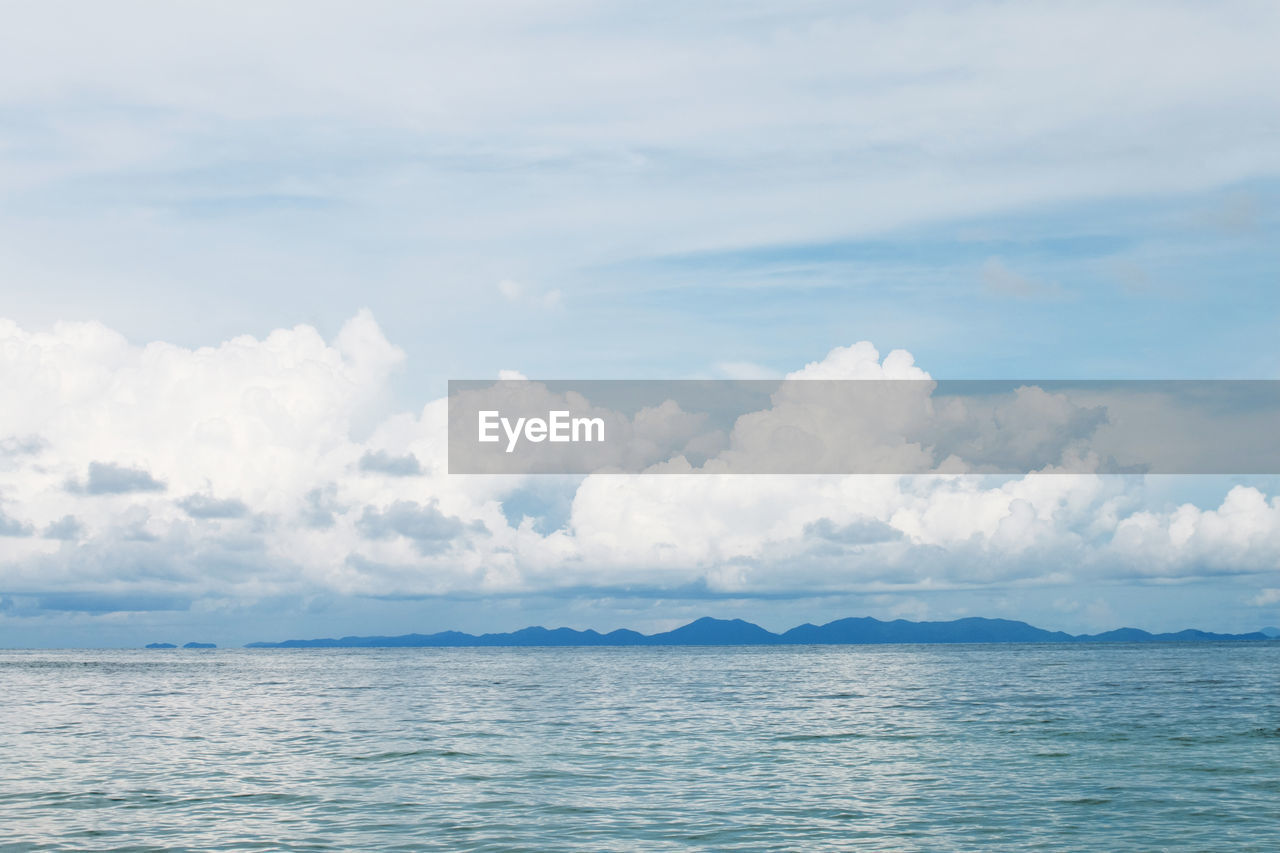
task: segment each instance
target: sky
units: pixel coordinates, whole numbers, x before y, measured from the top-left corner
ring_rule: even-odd
[[[0,37],[0,646],[106,646],[445,630],[507,630],[533,624],[661,630],[702,615],[742,616],[774,629],[850,615],[915,618],[1003,616],[1075,632],[1114,628],[1250,630],[1280,622],[1280,486],[1274,478],[1060,477],[1013,480],[877,478],[459,477],[444,470],[445,381],[514,372],[545,379],[778,377],[804,370],[891,375],[908,364],[940,378],[1280,378],[1280,57],[1280,9],[1273,3],[576,3],[71,3],[13,4]],[[891,530],[866,542],[849,531]]]

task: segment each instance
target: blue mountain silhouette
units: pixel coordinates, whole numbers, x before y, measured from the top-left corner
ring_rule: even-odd
[[[249,643],[249,648],[444,647],[649,646],[707,646],[752,645],[1022,643],[1156,643],[1179,642],[1266,641],[1273,639],[1261,632],[1225,634],[1188,629],[1172,633],[1155,634],[1136,628],[1123,628],[1092,635],[1076,635],[1041,629],[1020,621],[974,617],[945,622],[882,621],[871,617],[843,618],[820,626],[803,624],[778,635],[745,620],[704,617],[674,630],[648,635],[621,628],[604,635],[594,630],[581,631],[565,628],[529,627],[512,632],[475,635],[454,631],[425,634],[330,638]]]

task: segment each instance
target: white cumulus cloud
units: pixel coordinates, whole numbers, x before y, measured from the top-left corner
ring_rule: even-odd
[[[329,342],[307,325],[194,350],[165,343],[135,345],[99,323],[62,324],[37,332],[0,320],[0,534],[0,595],[91,591],[247,601],[278,594],[417,595],[637,587],[674,590],[691,586],[727,593],[917,590],[1134,578],[1161,582],[1273,571],[1280,553],[1280,501],[1251,486],[1236,486],[1214,507],[1153,505],[1138,479],[1077,474],[994,479],[975,476],[839,476],[595,475],[563,481],[548,494],[559,518],[552,524],[519,502],[539,493],[529,477],[470,477],[447,474],[447,404],[429,400],[420,411],[390,415],[369,430],[352,428],[404,359],[368,312],[361,312]],[[866,342],[842,348],[790,375],[794,378],[929,378],[904,350],[885,355]],[[653,447],[681,447],[698,429],[677,407],[664,405],[640,412],[631,427]],[[750,451],[755,421],[740,422],[722,453]],[[1054,411],[1055,401],[1037,397],[1018,403]],[[797,405],[783,394],[773,406]]]

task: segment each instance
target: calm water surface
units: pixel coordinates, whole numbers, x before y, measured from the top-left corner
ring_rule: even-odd
[[[122,651],[2,651],[0,659],[0,850],[834,850],[1125,849],[1280,850],[1280,644],[1251,645],[706,648]]]

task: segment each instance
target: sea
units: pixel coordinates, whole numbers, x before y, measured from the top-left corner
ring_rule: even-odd
[[[371,851],[1280,850],[1280,643],[1206,644],[244,650],[0,650],[0,851]]]

